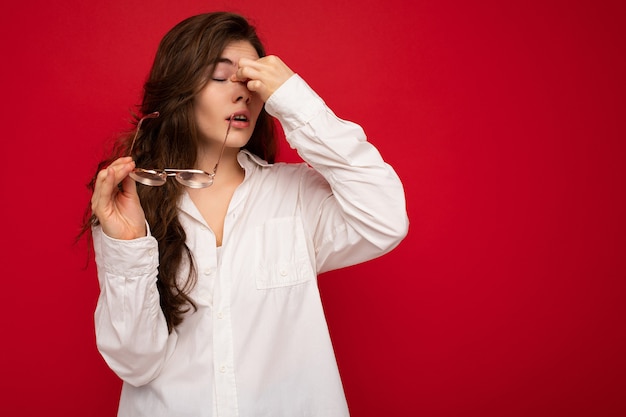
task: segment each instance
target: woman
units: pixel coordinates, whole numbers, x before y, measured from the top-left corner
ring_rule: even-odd
[[[316,274],[370,260],[393,249],[406,235],[408,222],[402,185],[392,168],[385,163],[358,125],[338,119],[306,83],[277,57],[267,55],[253,28],[242,16],[220,12],[191,17],[176,25],[161,41],[145,90],[140,112],[146,116],[100,167],[93,181],[92,216],[84,227],[92,229],[101,292],[95,314],[97,347],[110,367],[124,381],[119,408],[119,416],[347,416],[348,411],[321,305]],[[308,164],[273,164],[275,149],[272,115],[281,122],[286,138]],[[178,177],[154,178],[153,170],[182,169]]]

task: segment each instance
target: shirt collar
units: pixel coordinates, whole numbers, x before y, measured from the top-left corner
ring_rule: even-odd
[[[257,166],[265,167],[273,165],[258,156],[245,149],[241,149],[237,157],[239,164],[245,169],[251,168],[256,165]]]
[[[272,165],[260,157],[243,148],[237,155],[237,159],[242,168],[244,168],[246,177],[244,180],[245,181],[254,169],[260,167],[268,167]],[[195,205],[191,199],[188,192],[185,190],[182,195],[180,202],[180,210],[184,212],[206,225],[206,223]]]

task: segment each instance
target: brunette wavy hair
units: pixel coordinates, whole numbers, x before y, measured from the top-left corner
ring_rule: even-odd
[[[193,109],[193,99],[209,80],[214,67],[227,45],[234,41],[247,41],[253,46],[260,57],[266,56],[265,49],[252,25],[242,16],[228,12],[216,12],[193,16],[184,20],[171,29],[161,40],[148,78],[144,85],[144,91],[138,114],[133,116],[135,127],[141,117],[156,111],[160,112],[160,117],[143,121],[132,155],[138,166],[149,167],[193,167],[196,161],[199,139]],[[182,322],[185,313],[197,307],[188,294],[197,282],[197,273],[192,255],[186,244],[186,234],[178,219],[179,210],[177,204],[185,188],[176,181],[167,181],[165,185],[158,187],[137,185],[139,197],[153,236],[159,243],[159,267],[157,284],[160,295],[160,303],[170,331]],[[275,126],[273,118],[262,109],[250,141],[243,147],[269,162],[274,162],[276,151]],[[97,173],[118,158],[129,154],[134,133],[134,130],[120,137],[113,147],[110,157],[100,162],[87,188],[93,192]],[[91,227],[99,223],[88,206],[79,236],[90,233]],[[186,259],[189,266],[189,274],[184,282],[180,283],[176,277]]]

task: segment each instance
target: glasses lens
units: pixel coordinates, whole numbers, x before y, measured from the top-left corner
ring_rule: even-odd
[[[150,186],[161,186],[166,183],[167,174],[164,172],[159,172],[154,170],[150,170],[137,168],[128,175],[136,181],[142,184]]]
[[[177,181],[186,186],[192,188],[205,188],[211,186],[213,183],[213,177],[210,175],[201,171],[193,171],[181,171],[176,173],[176,177]]]

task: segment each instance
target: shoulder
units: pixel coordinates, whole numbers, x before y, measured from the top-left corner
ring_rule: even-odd
[[[248,150],[241,150],[238,156],[238,160],[240,164],[245,170],[248,173],[260,174],[270,176],[291,176],[306,173],[313,170],[305,162],[282,162],[270,163],[258,156],[249,152]]]
[[[299,189],[303,188],[307,189],[312,187],[329,188],[326,180],[314,169],[305,162],[279,162],[271,164],[265,161],[259,157],[244,150],[240,152],[239,161],[246,172],[246,177],[258,187],[262,187],[271,190],[294,188]]]
[[[287,162],[279,162],[265,166],[259,167],[256,174],[265,178],[287,183],[296,182],[300,183],[318,179],[323,179],[320,174],[307,164],[303,162],[299,163]]]

